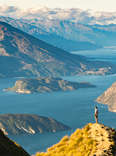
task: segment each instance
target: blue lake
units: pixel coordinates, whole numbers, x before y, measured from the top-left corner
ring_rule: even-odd
[[[112,83],[116,81],[116,75],[109,75],[107,76],[81,76],[65,77],[63,78],[68,80],[80,82],[85,81],[89,82],[97,86],[98,87],[94,88],[79,89],[75,91],[69,92],[59,92],[40,94],[25,95],[21,95],[10,92],[4,92],[2,91],[3,89],[14,85],[14,82],[19,78],[15,79],[0,79],[0,100],[1,98],[0,105],[0,112],[1,114],[6,113],[28,113],[37,114],[42,116],[46,116],[54,118],[59,121],[70,126],[73,129],[70,131],[61,132],[55,133],[49,133],[24,136],[8,136],[23,146],[30,154],[34,154],[38,151],[45,151],[46,149],[47,148],[53,144],[57,143],[63,136],[67,134],[70,135],[76,128],[80,128],[84,126],[86,124],[90,122],[94,122],[94,106],[97,105],[99,109],[99,114],[100,122],[114,128],[116,128],[116,113],[109,112],[107,106],[98,104],[94,100],[109,87]],[[74,53],[80,54],[84,54],[82,55],[87,56],[91,59],[97,59],[111,61],[115,64],[116,57],[116,53],[115,49],[109,48],[105,49],[100,49],[102,50],[76,52]]]
[[[116,64],[116,46],[112,46],[114,47],[108,47],[100,49],[94,50],[89,50],[72,52],[70,53],[77,54],[78,54],[86,56],[91,60],[95,60],[93,61],[97,60],[104,61],[108,61]]]

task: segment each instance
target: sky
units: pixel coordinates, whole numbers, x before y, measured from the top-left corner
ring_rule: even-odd
[[[15,6],[21,8],[21,9],[34,8],[36,9],[41,7],[56,8],[79,8],[85,10],[102,11],[112,12],[116,12],[116,0],[0,0],[0,6],[4,5],[11,6]]]

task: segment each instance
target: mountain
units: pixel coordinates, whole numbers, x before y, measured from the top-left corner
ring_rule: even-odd
[[[0,155],[3,156],[30,156],[20,145],[15,142],[11,140],[6,136],[4,134],[0,129]]]
[[[41,78],[31,79],[26,79],[18,80],[16,81],[14,86],[12,88],[8,88],[4,90],[7,91],[12,91],[23,94],[37,93],[51,92],[56,91],[70,91],[75,90],[79,88],[84,88],[95,87],[95,86],[89,83],[85,82],[80,83],[67,81],[68,80],[64,80],[60,78],[54,78],[49,77],[45,78]]]
[[[90,10],[83,10],[76,8],[67,9],[55,8],[54,9],[48,8],[45,7],[36,9],[34,8],[24,11],[18,8],[11,9],[14,6],[10,7],[6,7],[6,9],[1,7],[0,14],[5,17],[0,17],[0,19],[12,25],[38,37],[43,40],[47,41],[48,43],[53,42],[54,46],[58,46],[61,48],[65,48],[67,49],[64,50],[70,50],[70,45],[68,49],[68,44],[67,44],[67,48],[66,45],[64,44],[69,42],[70,41],[73,46],[78,50],[78,48],[73,41],[76,41],[79,46],[78,42],[81,42],[81,44],[83,44],[83,47],[80,44],[79,49],[84,47],[91,49],[92,49],[93,45],[96,48],[100,46],[108,46],[115,45],[116,35],[116,23],[116,13],[114,12],[94,12]],[[49,36],[54,35],[52,36],[56,38],[58,42],[56,42]],[[11,17],[15,19],[15,20],[8,18],[7,17]],[[64,45],[60,44],[61,39]],[[40,34],[41,31],[44,35]],[[86,42],[86,44],[83,43],[82,42]]]
[[[0,128],[6,135],[10,134],[14,135],[27,134],[32,134],[48,132],[55,132],[68,130],[71,128],[51,118],[47,117],[40,116],[32,114],[1,114],[0,117]]]
[[[84,57],[78,56],[74,56],[70,54],[68,54],[64,51],[48,44],[29,35],[7,24],[3,22],[0,22],[0,75],[4,77],[24,76],[28,76],[33,75],[37,76],[43,75],[41,76],[56,75],[65,75],[70,74],[74,72],[79,71],[80,65],[79,66],[81,59],[83,63]]]
[[[81,129],[77,129],[71,136],[66,136],[62,138],[60,142],[47,149],[48,150],[44,153],[45,152],[39,153],[37,153],[36,156],[67,156],[65,155],[72,156],[115,156],[116,154],[116,130],[113,129],[103,125],[104,124],[92,124],[90,123]]]
[[[64,20],[60,19],[60,20],[53,18],[55,19],[48,19],[46,16],[46,22],[43,21],[45,20],[40,20],[40,18],[36,18],[32,17],[34,18],[20,18],[20,21],[27,23],[40,28],[54,36],[56,35],[66,39],[67,40],[76,41],[79,46],[79,43],[77,42],[83,43],[83,47],[84,45],[86,50],[86,48],[90,47],[90,49],[92,49],[92,45],[93,43],[93,47],[98,48],[103,47],[101,46],[115,45],[116,35],[116,31],[113,30],[116,30],[116,24],[112,25],[113,24],[106,25],[102,25],[102,26],[98,24],[90,25],[87,23],[85,23],[85,24],[70,20]],[[91,48],[90,46],[91,44]],[[82,47],[81,45],[80,47]]]
[[[8,23],[14,27],[15,27],[31,35],[48,43],[59,48],[63,49],[67,51],[86,50],[93,50],[98,48],[102,48],[101,47],[100,45],[97,45],[93,43],[85,41],[74,41],[73,38],[71,40],[70,38],[68,39],[65,38],[52,32],[48,33],[50,32],[44,31],[44,29],[43,28],[38,25],[39,26],[35,26],[35,24],[31,23],[33,24],[28,24],[28,21],[24,21],[19,19],[12,19],[14,18],[0,16],[0,21],[2,21]]]
[[[110,111],[115,112],[116,112],[116,82],[111,85],[113,86],[111,86],[101,95],[96,99],[97,102],[103,104],[107,104]]]
[[[114,73],[116,72],[116,68],[112,64],[105,62],[96,61],[94,62],[87,60],[87,58],[83,56],[70,54],[63,50],[50,45],[46,43],[15,28],[6,23],[2,22],[0,22],[0,77],[22,77],[27,76],[25,77],[34,76],[56,76],[71,75],[84,74],[82,73],[89,74],[106,74]]]
[[[44,41],[57,47],[61,48],[65,50],[71,51],[82,50],[92,50],[103,47],[104,46],[110,46],[115,45],[116,35],[116,24],[111,24],[105,25],[95,24],[91,25],[88,23],[79,23],[79,22],[75,20],[75,21],[68,19],[62,20],[64,19],[59,19],[55,18],[55,17],[51,19],[46,16],[47,17],[43,17],[46,19],[46,22],[44,22],[42,15],[40,16],[35,18],[35,17],[30,18],[28,17],[26,18],[14,19],[7,17],[0,16],[0,20],[6,22],[19,29],[34,36],[35,37]]]

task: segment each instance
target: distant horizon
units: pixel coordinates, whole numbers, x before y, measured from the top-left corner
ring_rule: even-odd
[[[69,16],[72,17],[70,16],[74,17],[77,13],[77,17],[79,12],[80,15],[79,16],[86,18],[84,19],[88,18],[92,18],[92,16],[95,16],[96,18],[101,16],[102,17],[103,15],[104,19],[109,20],[106,18],[110,18],[111,19],[114,15],[116,18],[116,10],[115,12],[111,11],[113,12],[101,11],[97,11],[89,9],[87,10],[88,9],[75,8],[77,7],[69,8],[59,8],[61,7],[52,8],[44,6],[39,6],[35,8],[34,7],[30,8],[21,8],[18,6],[13,6],[3,5],[1,6],[0,4],[0,16],[15,18],[18,18],[26,16],[31,16],[36,17],[43,16],[47,16],[49,15],[45,13],[47,13],[51,14],[51,17],[54,18],[56,13],[58,18],[58,16],[63,19],[64,17],[64,19]],[[55,11],[53,14],[52,11]]]
[[[11,8],[15,8],[15,7],[20,9],[23,10],[32,9],[30,8],[36,9],[43,8],[45,7],[53,9],[54,8],[68,9],[75,8],[85,10],[89,10],[95,12],[116,12],[116,6],[115,8],[116,2],[115,0],[105,1],[107,0],[73,0],[69,1],[71,0],[64,1],[66,0],[58,0],[60,1],[52,0],[17,0],[13,1],[9,0],[0,0],[0,8],[11,7]]]

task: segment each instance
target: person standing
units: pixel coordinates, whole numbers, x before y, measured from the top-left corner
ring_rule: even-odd
[[[97,124],[98,122],[98,109],[96,105],[95,110],[95,120]]]

